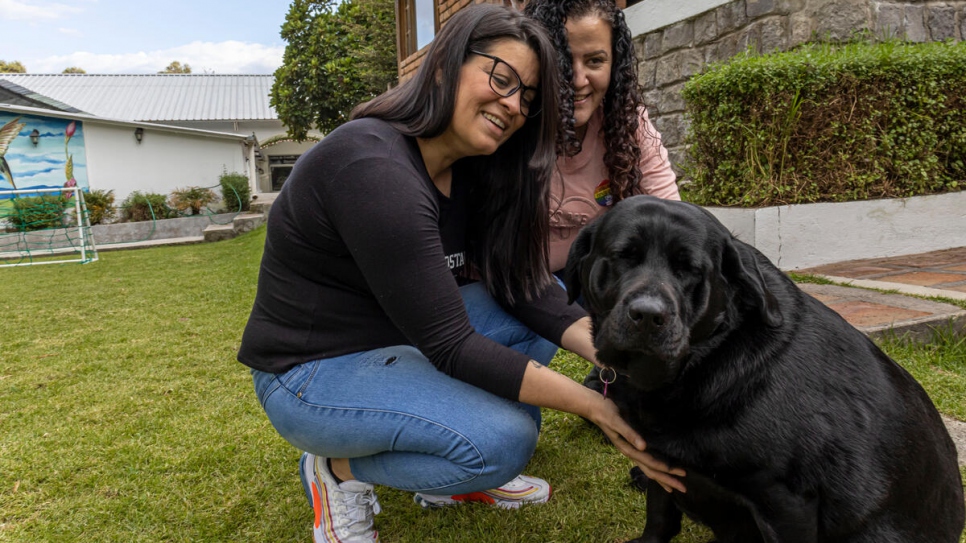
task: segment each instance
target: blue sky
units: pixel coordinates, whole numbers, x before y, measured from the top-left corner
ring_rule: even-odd
[[[242,74],[270,74],[280,65],[285,44],[278,34],[289,9],[289,0],[0,0],[0,60],[22,62],[29,73],[61,73],[65,67],[77,66],[91,73],[154,73],[162,70],[174,60],[191,65],[193,73]]]

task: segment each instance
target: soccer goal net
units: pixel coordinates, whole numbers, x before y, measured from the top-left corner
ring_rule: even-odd
[[[14,190],[0,192],[0,268],[5,267],[73,262],[85,263],[97,261],[97,253],[91,230],[89,215],[84,200],[84,194],[80,187],[42,188]]]

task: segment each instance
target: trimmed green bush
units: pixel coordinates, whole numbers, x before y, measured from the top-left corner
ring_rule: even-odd
[[[219,178],[224,206],[227,212],[232,212],[247,211],[250,209],[251,197],[251,192],[248,177],[243,174],[225,171]]]
[[[60,195],[45,195],[33,197],[21,197],[11,199],[12,209],[6,218],[12,227],[21,232],[33,231],[51,228],[61,228],[64,224],[64,213],[68,201]]]
[[[809,44],[793,51],[760,56],[745,54],[722,64],[713,65],[687,83],[683,93],[690,122],[688,159],[683,167],[691,182],[684,185],[683,197],[698,204],[751,207],[827,201],[843,201],[912,196],[962,190],[966,176],[966,42],[910,44],[893,41],[881,43]]]
[[[113,190],[89,190],[84,197],[91,225],[96,225],[111,221],[117,217],[117,211],[114,206],[115,198]]]
[[[177,211],[169,207],[167,203],[167,198],[165,195],[153,193],[142,193],[139,191],[134,191],[121,203],[121,222],[133,222],[159,220],[178,217]]]

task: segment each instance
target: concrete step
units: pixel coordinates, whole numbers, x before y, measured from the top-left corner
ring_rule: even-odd
[[[213,224],[206,227],[203,231],[204,241],[209,242],[220,241],[235,238],[238,234],[233,224]]]
[[[267,217],[270,209],[274,200],[265,200],[261,201],[253,201],[250,205],[250,209],[251,213],[257,213],[265,215]]]
[[[233,219],[233,227],[238,234],[248,232],[258,227],[266,222],[266,215],[262,213],[241,213]]]
[[[243,213],[234,217],[230,224],[212,224],[206,227],[203,232],[205,242],[220,241],[233,238],[243,233],[251,231],[266,222],[266,215],[259,213]]]

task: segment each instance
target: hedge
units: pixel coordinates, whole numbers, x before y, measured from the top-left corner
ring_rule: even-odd
[[[685,85],[686,114],[690,124],[685,172],[690,181],[683,186],[684,198],[699,204],[747,207],[914,196],[966,189],[966,42],[915,44],[891,41],[882,43],[810,44],[792,51],[759,56],[747,53],[722,64],[712,65]]]

